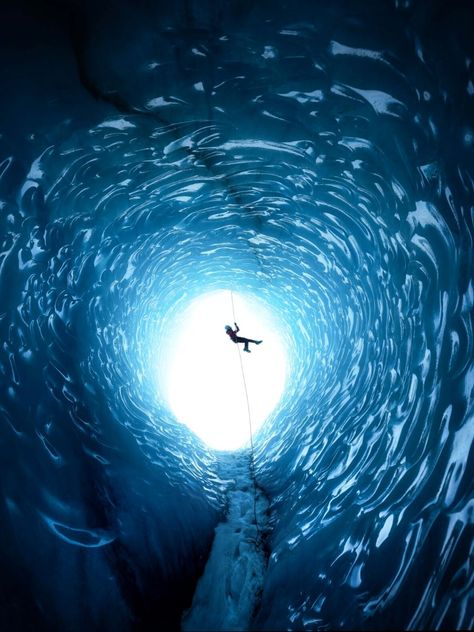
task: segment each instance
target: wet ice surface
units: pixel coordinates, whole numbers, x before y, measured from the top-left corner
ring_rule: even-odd
[[[250,629],[253,614],[259,603],[263,586],[266,565],[263,538],[268,528],[268,500],[252,480],[248,452],[219,456],[218,474],[226,486],[226,519],[216,527],[215,536],[209,558],[203,575],[198,583],[190,611],[184,616],[182,629],[186,631],[219,630],[245,630]]]
[[[225,503],[215,457],[173,418],[156,393],[157,346],[170,320],[195,297],[218,288],[256,294],[288,325],[292,375],[281,405],[255,442],[257,478],[271,500],[270,556],[255,625],[262,630],[473,628],[473,397],[474,379],[473,72],[472,3],[389,1],[170,3],[49,3],[43,12],[13,0],[0,21],[2,107],[0,115],[0,302],[1,544],[0,609],[4,628],[89,629],[177,628],[190,603]]]

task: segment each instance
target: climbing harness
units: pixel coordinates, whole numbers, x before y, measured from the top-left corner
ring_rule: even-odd
[[[242,358],[239,346],[236,344],[238,352],[244,389],[246,400],[249,426],[250,444],[250,455],[249,464],[250,476],[253,482],[254,500],[254,516],[258,539],[258,541],[261,541],[261,533],[258,522],[257,515],[257,484],[255,470],[255,462],[251,414],[250,405]],[[236,320],[233,292],[230,290],[231,299],[234,325]],[[258,542],[255,543],[258,547]]]

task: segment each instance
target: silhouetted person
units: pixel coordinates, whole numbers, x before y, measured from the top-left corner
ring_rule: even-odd
[[[234,343],[244,343],[244,351],[250,353],[250,349],[248,347],[249,343],[253,343],[257,345],[261,344],[262,340],[257,341],[252,339],[237,336],[237,334],[240,330],[237,324],[234,321],[235,329],[234,331],[231,326],[227,325],[225,327],[226,333]]]

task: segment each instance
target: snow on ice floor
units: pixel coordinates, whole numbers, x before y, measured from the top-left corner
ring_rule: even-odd
[[[228,506],[227,511],[227,520],[217,526],[211,552],[203,575],[198,583],[191,607],[184,615],[182,625],[183,631],[209,630],[243,631],[249,629],[253,613],[260,599],[267,562],[258,532],[264,533],[267,527],[268,517],[267,513],[268,501],[257,485],[256,492],[256,511],[259,531],[255,524],[254,496],[255,490],[250,474],[248,451],[221,455],[219,467],[219,475],[227,485]]]

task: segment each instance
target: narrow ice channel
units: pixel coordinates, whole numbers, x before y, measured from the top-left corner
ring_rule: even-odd
[[[184,631],[208,630],[213,631],[219,630],[240,631],[249,629],[261,595],[267,561],[262,540],[268,528],[268,502],[262,490],[252,482],[249,464],[249,452],[225,453],[219,463],[219,475],[227,487],[227,508],[225,521],[218,525],[215,532],[215,537],[209,558],[203,574],[198,583],[191,607],[184,615],[182,625]]]

